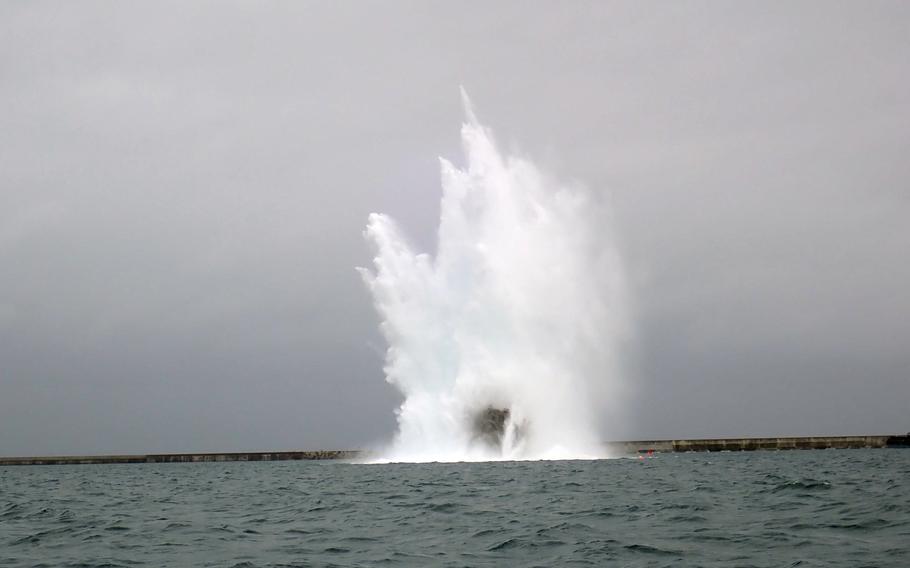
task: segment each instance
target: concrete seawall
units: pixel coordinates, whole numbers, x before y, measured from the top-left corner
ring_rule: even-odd
[[[659,452],[751,451],[766,450],[886,448],[910,447],[910,434],[901,436],[880,435],[868,436],[804,437],[705,439],[689,439],[667,440],[611,442],[606,445],[616,454],[628,454],[645,453],[650,451]]]
[[[353,459],[359,456],[362,452],[347,450],[321,450],[315,451],[242,452],[226,453],[198,453],[82,456],[0,457],[0,466],[9,465],[59,465],[82,464],[123,464],[146,463],[187,463],[210,462],[310,460],[332,460]]]
[[[753,451],[760,450],[829,449],[890,448],[910,448],[910,434],[899,436],[881,435],[871,436],[803,437],[708,439],[689,439],[610,442],[605,445],[613,455],[631,455],[650,452]],[[309,451],[156,454],[81,456],[0,457],[0,466],[31,465],[170,463],[307,460],[351,460],[367,456],[366,452],[355,450],[321,450]]]

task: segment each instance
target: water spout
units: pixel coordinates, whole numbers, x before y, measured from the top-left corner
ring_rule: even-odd
[[[389,345],[385,365],[386,379],[406,397],[398,412],[399,431],[385,458],[409,461],[586,457],[602,455],[594,412],[607,408],[618,380],[617,341],[626,328],[623,267],[610,232],[608,210],[586,189],[553,182],[526,159],[500,154],[490,131],[479,122],[464,91],[466,119],[461,134],[468,165],[462,169],[441,158],[442,198],[437,250],[434,256],[414,251],[390,216],[372,213],[364,234],[376,249],[373,269],[359,268],[382,321],[381,330]]]

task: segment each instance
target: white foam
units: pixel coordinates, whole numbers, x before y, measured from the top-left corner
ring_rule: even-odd
[[[359,269],[374,299],[388,346],[385,368],[387,380],[401,390],[406,400],[397,411],[399,431],[393,443],[379,456],[381,461],[470,461],[500,459],[587,459],[604,456],[593,411],[605,409],[618,383],[617,340],[625,330],[624,280],[621,260],[611,236],[606,208],[586,189],[552,182],[527,159],[500,155],[490,131],[477,121],[465,94],[466,121],[461,131],[468,166],[461,170],[442,158],[442,201],[436,256],[416,253],[390,217],[372,213],[364,235],[375,247],[374,269]],[[500,450],[478,443],[471,432],[472,417],[487,407],[510,409],[506,433]],[[523,436],[510,436],[511,424],[522,425]]]

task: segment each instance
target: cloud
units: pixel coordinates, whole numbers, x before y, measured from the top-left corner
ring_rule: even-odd
[[[546,4],[296,6],[203,4],[177,9],[91,4],[7,4],[0,7],[0,377],[0,454],[358,446],[392,434],[398,395],[383,381],[375,316],[354,267],[370,263],[361,235],[369,211],[387,211],[414,237],[416,249],[433,250],[440,197],[436,155],[458,159],[459,85],[464,85],[497,135],[561,179],[575,179],[611,197],[638,310],[637,361],[626,380],[635,387],[624,416],[606,420],[604,437],[838,433],[906,431],[908,356],[903,346],[910,307],[908,161],[910,101],[904,3],[836,7],[828,4],[714,6],[576,5],[556,13]]]

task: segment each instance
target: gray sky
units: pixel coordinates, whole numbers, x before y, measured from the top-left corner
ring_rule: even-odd
[[[391,437],[398,396],[384,381],[376,317],[354,266],[369,264],[370,253],[360,234],[370,211],[388,212],[432,251],[440,194],[437,155],[460,162],[461,83],[505,147],[516,147],[558,177],[611,193],[635,299],[637,341],[628,347],[630,393],[621,416],[606,417],[606,438],[883,433],[910,431],[910,2],[563,3],[509,2],[226,3],[10,2],[0,3],[0,455],[356,447]]]

